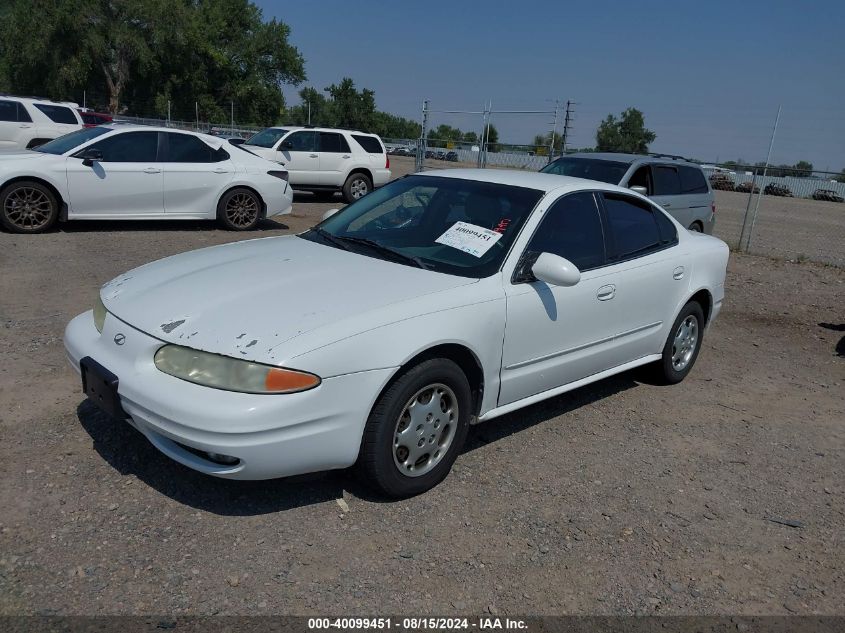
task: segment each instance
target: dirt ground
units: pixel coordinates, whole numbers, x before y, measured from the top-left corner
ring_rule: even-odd
[[[383,502],[342,472],[264,482],[231,482],[203,476],[168,460],[128,425],[109,419],[83,400],[77,375],[66,363],[61,336],[68,319],[92,306],[99,286],[121,272],[154,259],[211,244],[301,231],[333,204],[316,204],[298,195],[292,216],[264,223],[258,234],[230,234],[205,223],[77,223],[43,236],[0,235],[0,614],[522,614],[842,614],[845,601],[845,389],[845,270],[736,254],[730,261],[725,310],[707,333],[698,364],[685,382],[673,387],[653,386],[638,372],[630,372],[472,428],[467,446],[448,479],[430,493],[403,502]]]

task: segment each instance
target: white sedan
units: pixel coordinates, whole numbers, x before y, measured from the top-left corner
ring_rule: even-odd
[[[0,222],[7,230],[20,233],[45,232],[59,220],[217,219],[229,230],[253,229],[262,218],[290,212],[293,196],[285,168],[213,136],[164,128],[120,124],[89,128],[70,133],[31,150],[0,153]]]
[[[471,422],[487,420],[647,363],[668,383],[680,382],[695,364],[705,330],[722,307],[728,247],[715,237],[690,233],[645,197],[614,185],[554,175],[486,170],[449,170],[411,175],[388,184],[299,235],[268,238],[202,249],[144,265],[104,285],[95,308],[70,321],[64,339],[71,364],[81,373],[85,394],[116,418],[127,420],[167,456],[200,472],[233,479],[264,479],[356,465],[376,488],[393,497],[422,493],[444,479],[461,450]]]

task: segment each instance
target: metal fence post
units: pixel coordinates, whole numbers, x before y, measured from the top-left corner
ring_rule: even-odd
[[[761,186],[752,216],[747,238],[745,251],[750,252],[750,245],[754,230],[758,213],[760,201],[763,194],[763,189]],[[779,105],[773,129],[769,147],[761,179],[764,180],[766,176],[775,137],[781,112],[781,107]],[[753,185],[752,187],[752,194],[753,192]]]

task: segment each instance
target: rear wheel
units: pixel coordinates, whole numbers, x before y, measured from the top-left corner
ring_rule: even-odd
[[[58,217],[59,207],[56,197],[49,188],[35,181],[17,181],[0,190],[0,222],[7,230],[17,233],[38,233],[46,231],[54,225]]]
[[[691,370],[698,356],[703,341],[704,315],[701,305],[697,302],[691,301],[684,306],[673,324],[664,347],[661,360],[656,363],[659,379],[666,384],[675,384],[681,382]]]
[[[368,176],[362,173],[354,173],[348,177],[343,187],[343,194],[346,202],[351,203],[363,197],[372,190],[372,183]]]
[[[256,227],[262,216],[262,201],[256,193],[246,188],[235,188],[225,193],[219,201],[217,213],[218,219],[226,229],[238,231],[250,230]]]
[[[357,466],[369,484],[390,497],[407,497],[427,491],[442,481],[448,474],[464,443],[468,431],[472,397],[469,383],[463,371],[453,361],[445,359],[431,359],[413,367],[393,382],[377,401],[366,424]]]
[[[703,230],[701,223],[697,222],[693,222],[689,227],[689,231],[701,233]]]

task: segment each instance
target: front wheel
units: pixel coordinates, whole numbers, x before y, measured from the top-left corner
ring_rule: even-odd
[[[348,177],[343,187],[343,196],[347,203],[352,203],[364,196],[372,190],[372,182],[365,174],[359,173],[354,173]]]
[[[681,382],[691,370],[696,360],[702,345],[704,324],[704,314],[701,306],[698,302],[692,301],[684,306],[673,324],[663,349],[661,360],[657,362],[658,378],[667,384],[675,384]]]
[[[262,202],[256,193],[246,188],[235,188],[225,193],[219,201],[217,212],[218,219],[225,228],[236,231],[242,231],[254,229],[261,219],[262,211]]]
[[[357,465],[367,482],[389,497],[407,497],[425,492],[439,483],[447,476],[465,441],[468,431],[472,399],[470,386],[464,373],[453,361],[446,359],[431,359],[413,367],[393,382],[377,401],[366,424]]]
[[[0,222],[7,230],[17,233],[40,233],[46,231],[54,225],[58,217],[59,209],[58,201],[50,189],[38,182],[32,181],[17,181],[7,186],[0,191]]]

